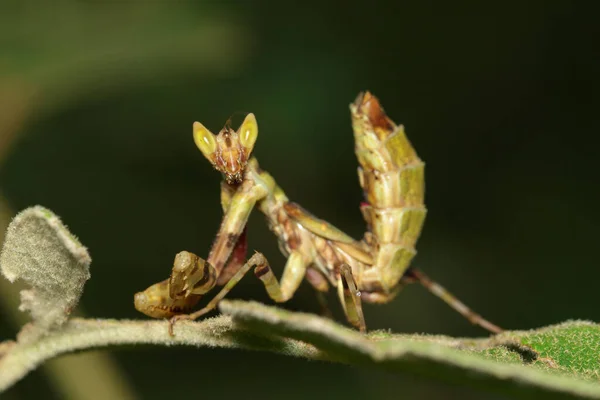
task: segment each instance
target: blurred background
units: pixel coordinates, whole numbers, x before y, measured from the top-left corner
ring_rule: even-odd
[[[487,318],[507,329],[530,329],[571,319],[600,320],[597,295],[600,272],[597,254],[600,223],[598,172],[600,71],[597,14],[575,2],[513,3],[497,7],[476,2],[434,7],[427,2],[327,3],[144,1],[97,2],[3,2],[0,10],[0,190],[3,227],[18,210],[38,203],[55,211],[92,252],[92,273],[81,302],[82,314],[104,318],[146,318],[133,309],[133,294],[168,276],[174,255],[183,249],[206,255],[220,223],[219,177],[192,143],[191,126],[196,119],[216,132],[234,111],[254,111],[261,130],[254,154],[294,201],[358,238],[364,231],[348,107],[359,91],[368,89],[378,96],[391,118],[403,125],[426,166],[428,216],[414,263]],[[34,372],[4,395],[6,399],[113,398],[367,398],[503,398],[407,375],[399,377],[365,369],[298,360],[269,354],[216,349],[138,347],[118,348],[64,357]],[[365,305],[368,328],[476,337],[487,335],[417,285],[406,288],[390,305]],[[285,261],[258,211],[249,224],[249,247],[265,253],[279,274]],[[15,311],[16,291],[2,282],[1,338],[13,338],[24,317]],[[257,280],[249,275],[229,296],[272,303]],[[310,312],[320,309],[311,288],[305,283],[285,308]],[[329,301],[342,322],[339,306],[333,292]]]

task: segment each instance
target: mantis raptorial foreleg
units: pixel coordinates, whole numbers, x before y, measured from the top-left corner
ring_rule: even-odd
[[[226,284],[239,270],[244,264],[246,260],[247,250],[247,228],[244,229],[233,249],[229,260],[223,269],[218,277],[217,282],[217,286],[222,286]]]
[[[176,255],[173,266],[171,275],[168,280],[169,286],[169,294],[171,298],[178,298],[204,294],[216,285],[217,272],[213,266],[209,263],[190,252],[182,251]]]
[[[223,269],[233,250],[246,226],[249,217],[257,202],[266,196],[269,192],[269,188],[258,180],[256,181],[245,181],[235,192],[231,197],[228,207],[223,219],[215,241],[208,256],[207,261],[214,266],[217,271],[219,277]]]
[[[225,184],[222,188],[221,199],[223,209],[225,213],[220,229],[209,256],[206,261],[189,252],[182,252],[177,255],[169,279],[151,286],[144,291],[137,293],[134,297],[134,302],[136,309],[151,317],[158,318],[169,318],[187,311],[197,304],[201,297],[215,286],[227,283],[226,277],[236,274],[243,264],[246,251],[245,227],[249,216],[257,201],[264,197],[268,192],[268,188],[258,180],[257,183],[242,184],[237,190]]]
[[[362,332],[366,332],[366,325],[362,308],[361,295],[349,265],[343,264],[340,268],[340,279],[338,285],[338,293],[346,316],[348,321]]]
[[[233,288],[244,276],[250,270],[255,266],[255,275],[262,281],[269,296],[276,302],[285,302],[294,295],[304,277],[308,263],[300,253],[296,252],[292,252],[289,257],[285,266],[283,275],[280,283],[274,275],[267,260],[262,253],[256,252],[231,278],[216,296],[203,308],[191,314],[174,316],[170,321],[169,331],[172,335],[172,328],[174,323],[181,319],[194,320],[216,308],[218,304]]]
[[[218,277],[217,284],[219,286],[225,285],[229,280],[245,263],[247,251],[247,228],[244,228],[235,245],[231,253],[229,260],[221,272]],[[224,215],[226,215],[231,205],[231,201],[237,188],[222,180],[221,185],[221,203]]]

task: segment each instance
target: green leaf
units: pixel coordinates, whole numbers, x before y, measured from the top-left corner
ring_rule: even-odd
[[[502,337],[512,338],[533,349],[538,353],[537,366],[548,371],[570,375],[582,379],[596,382],[600,381],[600,325],[586,321],[569,321],[564,323],[547,327],[539,330],[506,333]]]
[[[488,339],[472,339],[425,335],[399,335],[379,331],[364,335],[323,318],[310,314],[294,313],[252,302],[233,301],[223,300],[220,304],[221,311],[232,316],[234,322],[239,326],[265,335],[295,339],[313,345],[322,351],[321,358],[353,364],[376,367],[396,372],[408,372],[433,378],[511,394],[532,395],[542,395],[546,398],[568,398],[573,397],[600,398],[598,347],[600,335],[600,325],[589,322],[576,321],[531,331],[517,332],[507,332]]]

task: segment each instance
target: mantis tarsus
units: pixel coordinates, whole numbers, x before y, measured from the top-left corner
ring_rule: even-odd
[[[367,92],[360,94],[350,107],[356,154],[359,162],[358,177],[366,200],[360,207],[368,228],[362,240],[355,240],[330,224],[312,215],[288,199],[271,175],[260,168],[256,159],[249,158],[259,133],[254,114],[248,114],[236,132],[227,124],[216,136],[197,121],[193,126],[194,141],[203,154],[224,177],[221,187],[221,204],[225,213],[217,236],[206,261],[190,252],[181,252],[176,257],[170,278],[135,295],[135,307],[146,315],[157,318],[171,318],[171,327],[178,319],[196,319],[213,309],[251,268],[262,282],[269,296],[278,303],[291,299],[304,277],[320,293],[328,291],[330,285],[337,288],[339,298],[348,321],[362,332],[366,331],[361,302],[388,303],[406,283],[418,282],[472,322],[494,333],[502,332],[500,328],[475,313],[441,286],[410,265],[426,214],[424,203],[424,166],[406,136],[402,125],[397,125],[386,115],[377,98]],[[264,213],[270,228],[278,238],[281,250],[287,258],[282,278],[278,281],[264,256],[257,252],[244,263],[246,251],[245,227],[251,211],[256,207]],[[187,314],[203,295],[218,285],[224,285],[221,290],[203,309]]]

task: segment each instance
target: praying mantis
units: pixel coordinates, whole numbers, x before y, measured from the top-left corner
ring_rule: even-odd
[[[291,299],[305,277],[321,297],[332,286],[337,289],[338,296],[348,322],[362,332],[367,332],[361,302],[389,303],[406,284],[418,282],[473,323],[495,334],[503,330],[474,312],[438,283],[410,264],[416,254],[415,245],[420,235],[427,211],[424,205],[424,165],[407,138],[403,125],[397,125],[386,115],[378,99],[369,92],[360,93],[350,108],[356,155],[359,163],[358,176],[365,199],[360,208],[368,228],[361,240],[356,240],[324,220],[318,218],[289,200],[270,174],[260,168],[257,160],[251,154],[258,136],[258,126],[254,114],[248,113],[238,130],[234,130],[227,124],[216,136],[199,122],[192,124],[195,143],[204,156],[224,177],[221,187],[221,203],[224,214],[219,231],[206,260],[184,250],[176,255],[170,277],[134,295],[134,305],[138,311],[155,318],[170,318],[170,333],[175,322],[182,319],[194,320],[211,311],[252,268],[274,302],[284,302]],[[253,208],[258,208],[266,217],[269,227],[278,239],[280,248],[287,259],[281,279],[277,279],[264,255],[257,252],[246,261],[246,225]],[[195,312],[190,312],[202,297],[216,286],[223,286],[219,292],[206,306]]]

